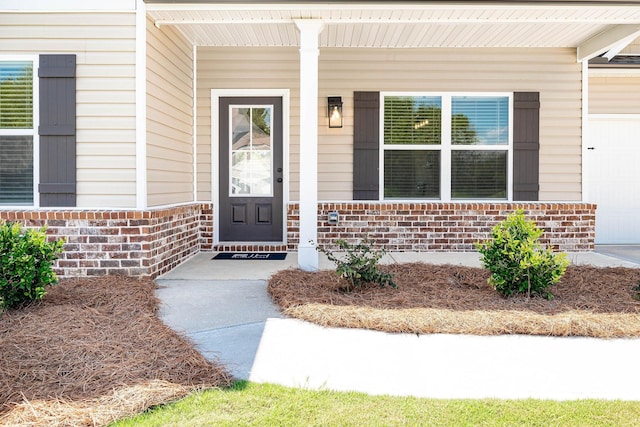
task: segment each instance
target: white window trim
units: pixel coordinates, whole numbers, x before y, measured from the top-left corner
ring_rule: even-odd
[[[33,80],[32,84],[33,106],[33,129],[0,129],[0,135],[6,136],[21,135],[33,136],[33,204],[29,205],[0,205],[0,209],[23,209],[26,207],[39,208],[39,194],[38,190],[40,162],[39,155],[39,138],[38,127],[40,122],[39,111],[39,80],[38,76],[39,60],[39,55],[0,55],[0,62],[19,61],[30,61],[33,65]]]
[[[379,200],[391,200],[401,202],[414,202],[418,200],[449,202],[471,202],[484,201],[493,202],[513,200],[513,111],[514,105],[513,92],[400,92],[391,91],[387,92],[380,92],[380,107],[379,133],[380,137],[379,152]],[[440,97],[442,114],[441,127],[441,136],[442,140],[440,145],[408,145],[402,146],[389,144],[385,144],[384,137],[384,99],[388,96],[409,96]],[[407,199],[384,199],[384,151],[388,150],[428,150],[441,151],[440,199],[419,199],[415,198]],[[509,128],[507,145],[461,145],[457,146],[451,144],[451,130],[452,98],[461,96],[474,97],[508,97],[508,124]],[[469,151],[477,150],[484,151],[507,151],[507,199],[451,199],[451,152],[460,150]],[[446,116],[450,120],[445,120]]]

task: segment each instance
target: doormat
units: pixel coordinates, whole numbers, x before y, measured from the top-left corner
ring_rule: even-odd
[[[223,252],[216,255],[211,259],[228,260],[285,260],[287,253],[257,253],[235,252]]]

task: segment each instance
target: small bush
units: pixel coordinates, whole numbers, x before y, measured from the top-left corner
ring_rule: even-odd
[[[328,257],[328,259],[336,264],[336,273],[342,278],[346,280],[348,284],[345,290],[348,292],[355,287],[362,286],[368,283],[376,283],[382,287],[388,286],[395,288],[397,287],[393,280],[394,275],[381,271],[378,265],[379,260],[387,253],[383,250],[376,251],[371,248],[366,239],[355,245],[351,245],[344,240],[336,240],[335,244],[345,251],[345,259],[338,258],[332,251],[319,245],[317,249]]]
[[[476,243],[476,247],[482,255],[481,262],[491,273],[489,283],[504,296],[526,293],[529,297],[533,295],[539,295],[551,300],[553,296],[548,290],[550,286],[558,282],[564,274],[569,263],[564,253],[555,254],[549,249],[544,249],[538,241],[542,233],[533,221],[525,219],[523,211],[519,210],[509,216],[502,222],[493,228],[491,234],[492,239],[484,243]]]
[[[64,240],[48,241],[44,228],[39,230],[23,228],[18,224],[10,223],[0,220],[0,309],[17,307],[27,302],[42,298],[46,294],[45,287],[49,285],[57,283],[58,279],[52,268],[53,263],[61,252]]]

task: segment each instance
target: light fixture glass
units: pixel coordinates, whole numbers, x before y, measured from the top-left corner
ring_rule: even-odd
[[[342,97],[328,97],[328,110],[329,124],[329,128],[342,128],[343,124],[342,103]]]

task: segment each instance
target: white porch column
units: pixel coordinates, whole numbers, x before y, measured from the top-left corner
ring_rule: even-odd
[[[299,223],[300,237],[298,249],[298,263],[300,268],[306,271],[312,271],[317,270],[319,257],[314,245],[309,241],[317,242],[317,164],[318,142],[318,58],[319,54],[318,43],[319,36],[324,26],[322,20],[296,20],[295,23],[300,33],[300,178]]]

